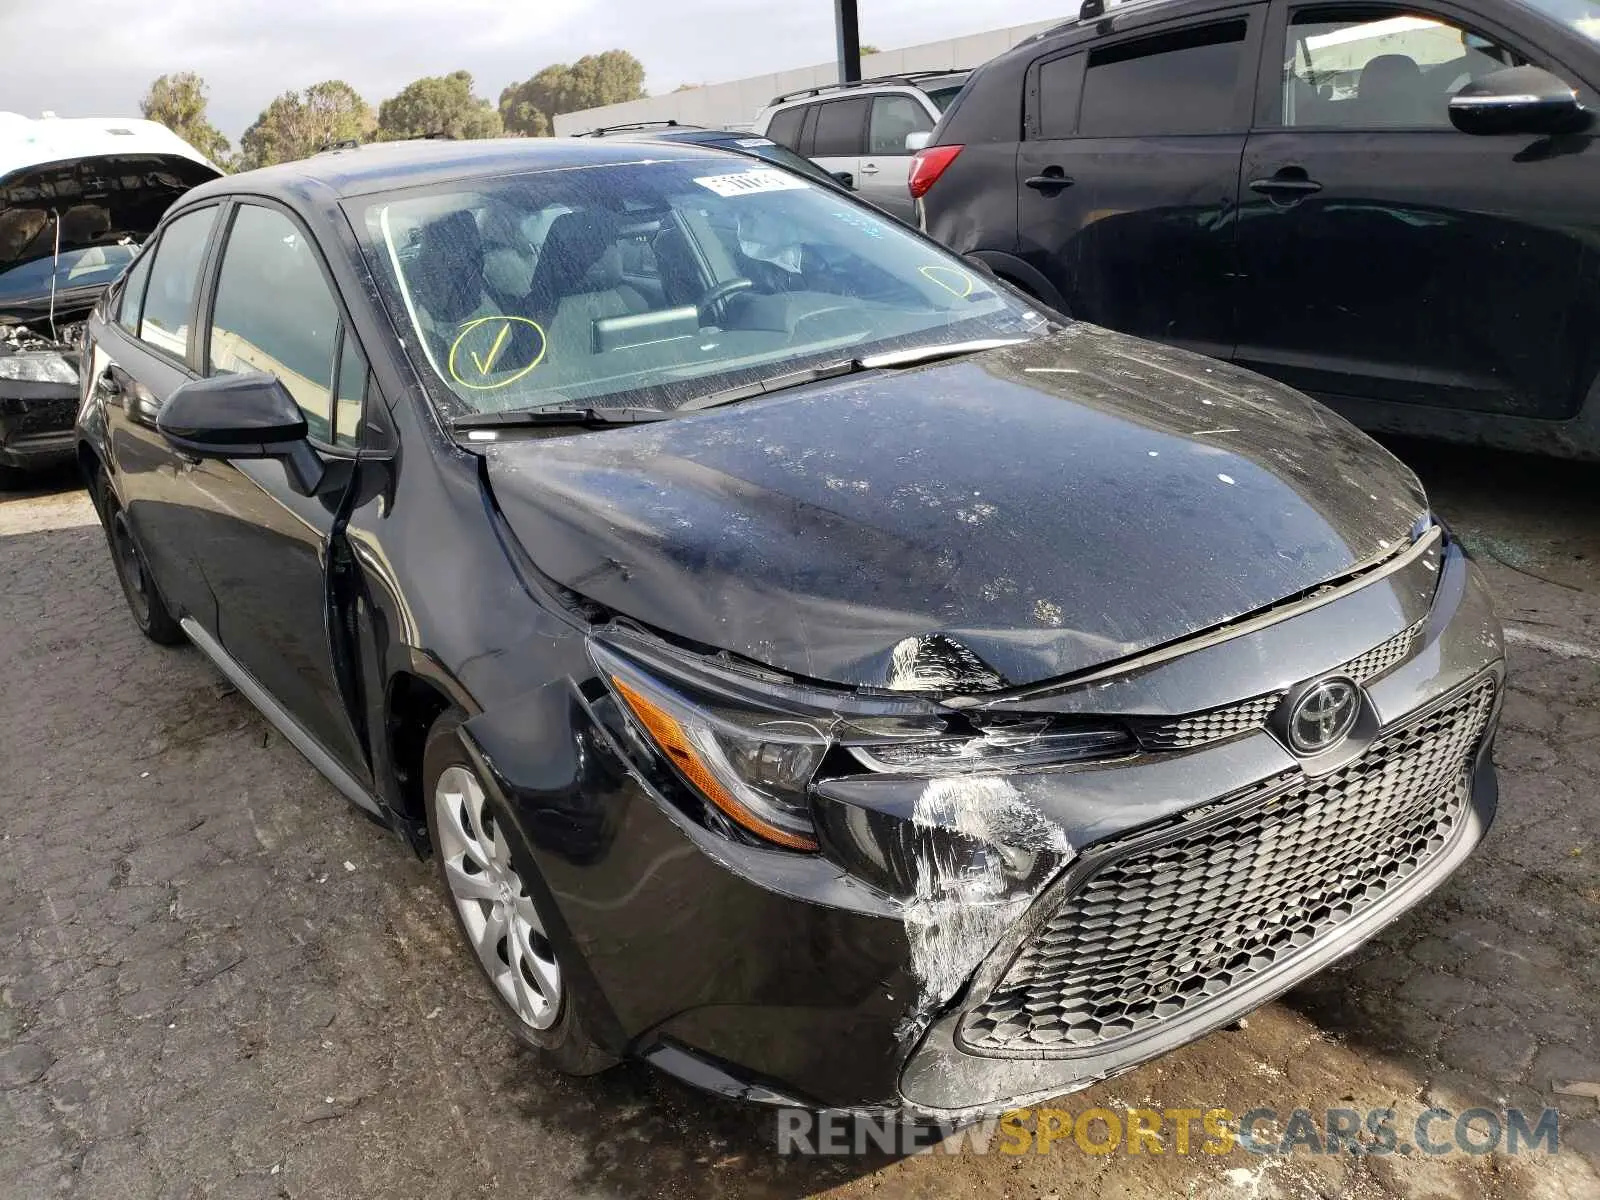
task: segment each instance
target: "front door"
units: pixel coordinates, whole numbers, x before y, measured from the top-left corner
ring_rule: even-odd
[[[1232,351],[1235,226],[1239,165],[1252,104],[1264,7],[1248,7],[1109,38],[1033,65],[1028,75],[1025,137],[1017,157],[1019,255],[1055,284],[1072,316],[1221,357]]]
[[[1537,50],[1462,18],[1450,6],[1276,5],[1257,119],[1243,162],[1238,361],[1319,396],[1558,418],[1574,412],[1589,381],[1578,377],[1593,323],[1578,310],[1580,274],[1600,178],[1600,154],[1587,137],[1469,136],[1450,126],[1448,99],[1474,78],[1536,58]]]
[[[311,498],[295,493],[279,460],[205,461],[194,484],[209,498],[209,520],[192,551],[216,598],[218,638],[223,648],[330,754],[358,779],[371,778],[365,746],[351,715],[356,701],[335,660],[336,619],[329,571],[332,534],[351,498],[347,487],[335,487]],[[300,225],[282,209],[244,202],[236,208],[221,253],[201,360],[207,374],[258,372],[274,375],[292,395],[306,417],[312,441],[336,478],[347,478],[360,443],[368,366],[344,319],[318,251]]]
[[[912,152],[905,145],[910,134],[931,132],[935,123],[922,103],[913,96],[903,93],[883,93],[872,98],[866,148],[861,160],[855,186],[862,198],[908,223],[915,223],[915,206],[909,192],[909,177]]]

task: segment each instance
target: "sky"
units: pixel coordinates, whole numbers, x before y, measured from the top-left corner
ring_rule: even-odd
[[[665,94],[682,83],[713,83],[828,61],[834,54],[833,4],[828,0],[198,0],[160,0],[146,4],[117,0],[0,0],[0,108],[30,116],[131,116],[151,80],[163,73],[193,69],[210,84],[210,119],[234,142],[275,95],[332,78],[345,79],[375,106],[415,78],[465,69],[473,73],[478,93],[494,102],[506,84],[527,78],[546,65],[613,48],[627,49],[645,64],[647,91]],[[862,40],[884,50],[1071,14],[1078,0],[989,0],[983,6],[922,0],[859,0]]]

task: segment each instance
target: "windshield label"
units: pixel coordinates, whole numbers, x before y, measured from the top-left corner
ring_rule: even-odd
[[[807,189],[811,185],[798,177],[778,169],[756,169],[732,174],[695,178],[696,183],[722,197],[732,197],[756,193]]]

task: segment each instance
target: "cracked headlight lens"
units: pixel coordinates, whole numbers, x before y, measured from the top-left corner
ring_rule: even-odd
[[[61,355],[54,353],[24,353],[0,356],[0,379],[30,382],[76,385],[78,381],[78,373]]]

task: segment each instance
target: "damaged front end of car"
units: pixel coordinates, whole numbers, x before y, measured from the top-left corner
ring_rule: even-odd
[[[940,688],[840,687],[799,678],[610,617],[585,638],[594,675],[577,696],[584,781],[564,793],[605,797],[585,845],[629,849],[623,865],[606,852],[554,855],[540,865],[590,969],[617,1045],[697,1084],[743,1098],[955,1122],[1094,1084],[1234,1020],[1350,950],[1438,885],[1485,834],[1496,803],[1490,751],[1503,671],[1499,630],[1474,567],[1438,526],[1424,523],[1415,541],[1383,564],[1285,606],[1080,677],[1010,688],[939,634],[899,650],[899,661],[947,671]],[[1323,747],[1296,745],[1284,723],[1317,682],[1349,680],[1358,707],[1340,738]],[[485,760],[515,793],[514,726],[488,715],[467,725]],[[552,811],[550,792],[522,806]]]

